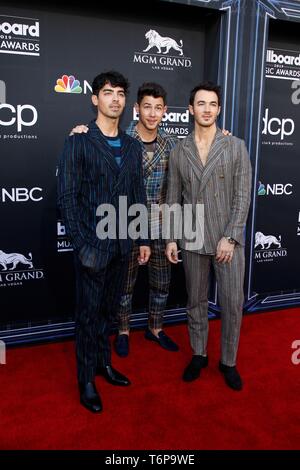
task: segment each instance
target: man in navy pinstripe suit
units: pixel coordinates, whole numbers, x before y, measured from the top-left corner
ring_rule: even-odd
[[[111,366],[111,352],[109,338],[109,332],[112,321],[116,315],[128,265],[129,254],[132,249],[132,241],[128,236],[126,239],[98,237],[96,231],[98,220],[96,213],[100,204],[109,204],[115,208],[117,228],[119,226],[118,209],[120,196],[127,197],[128,206],[138,203],[146,206],[146,196],[143,178],[141,145],[119,129],[119,120],[125,105],[128,82],[120,73],[112,71],[100,74],[93,81],[92,103],[97,107],[97,118],[89,124],[89,132],[72,136],[67,139],[59,164],[58,173],[58,201],[66,228],[74,248],[77,299],[76,306],[76,350],[78,377],[81,404],[93,412],[101,412],[102,403],[95,385],[95,374],[103,375],[107,381],[115,385],[129,385],[130,381]],[[139,263],[146,263],[150,255],[149,240],[140,238],[136,241],[139,246]]]
[[[135,109],[138,114],[138,121],[132,121],[125,132],[139,141],[141,145],[143,156],[143,166],[149,216],[149,226],[151,233],[151,258],[148,265],[149,283],[149,306],[148,327],[145,332],[145,338],[155,342],[165,349],[171,351],[178,351],[179,347],[163,330],[163,318],[168,296],[171,277],[171,266],[165,255],[165,243],[162,237],[161,217],[157,214],[152,214],[151,205],[156,204],[163,205],[166,199],[168,166],[170,151],[174,148],[178,141],[176,137],[166,134],[160,126],[164,114],[167,110],[167,94],[165,90],[160,84],[153,82],[144,82],[138,89]],[[132,311],[132,301],[139,268],[137,257],[138,246],[135,245],[130,256],[129,267],[119,307],[119,332],[116,337],[115,348],[118,355],[125,358],[129,351],[130,318]],[[88,132],[88,126],[80,125],[72,129],[72,133]]]

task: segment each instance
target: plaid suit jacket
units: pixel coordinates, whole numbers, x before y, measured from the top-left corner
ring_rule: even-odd
[[[126,131],[129,135],[139,141],[142,145],[143,165],[145,188],[146,188],[147,202],[149,217],[149,221],[152,233],[159,228],[161,222],[159,217],[155,214],[151,214],[151,204],[156,204],[160,205],[166,203],[167,185],[167,177],[170,154],[173,148],[177,145],[178,141],[176,138],[167,134],[160,128],[158,129],[157,142],[153,158],[149,160],[146,149],[136,129],[136,122],[132,121]]]

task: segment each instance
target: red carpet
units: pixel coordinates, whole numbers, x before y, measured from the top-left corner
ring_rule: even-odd
[[[76,382],[74,345],[72,341],[45,345],[9,349],[7,353],[7,364],[0,366],[1,385],[0,390],[1,407],[0,416],[0,449],[171,449],[300,449],[300,367],[291,362],[292,342],[300,337],[300,309],[292,309],[282,311],[246,316],[243,323],[238,365],[245,384],[243,392],[234,392],[227,387],[218,371],[220,321],[210,321],[209,353],[210,361],[209,367],[202,372],[200,379],[190,384],[184,383],[181,379],[182,371],[191,357],[186,325],[167,327],[166,331],[180,344],[181,350],[176,353],[164,351],[156,344],[145,340],[141,331],[131,333],[131,355],[124,360],[113,355],[113,365],[131,378],[132,384],[129,388],[119,388],[108,384],[99,376],[96,381],[104,406],[103,414],[94,415],[85,410],[79,403]]]

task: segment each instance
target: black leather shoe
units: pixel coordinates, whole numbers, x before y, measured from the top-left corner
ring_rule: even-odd
[[[104,367],[99,367],[97,370],[97,375],[101,375],[102,376],[110,383],[114,385],[123,386],[127,386],[131,384],[131,383],[128,378],[109,365],[108,365]]]
[[[219,362],[219,369],[223,375],[226,383],[228,386],[234,390],[238,391],[242,390],[243,386],[243,383],[239,373],[236,368],[236,366],[229,366],[222,364],[224,363]]]
[[[202,368],[206,368],[208,365],[208,358],[207,356],[197,355],[193,355],[191,362],[188,365],[185,369],[182,377],[184,381],[189,382],[190,382],[197,379],[200,375],[201,371]]]
[[[103,407],[102,404],[101,399],[98,393],[94,382],[89,382],[86,384],[79,384],[80,396],[80,403],[86,408],[90,411],[94,413],[98,413],[102,411]]]
[[[153,334],[149,328],[147,328],[145,332],[145,338],[149,340],[157,342],[161,347],[167,350],[172,351],[178,351],[179,349],[178,345],[165,334],[163,330],[158,333],[158,337]]]
[[[129,353],[129,335],[125,334],[119,334],[116,336],[115,345],[115,349],[118,356],[123,357],[127,357]]]

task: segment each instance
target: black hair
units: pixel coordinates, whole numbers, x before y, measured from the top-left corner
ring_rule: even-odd
[[[165,89],[160,85],[154,82],[144,82],[139,88],[137,94],[137,103],[140,104],[142,100],[145,96],[151,96],[155,98],[162,98],[165,105],[166,105],[167,93]]]
[[[98,96],[99,92],[104,86],[105,84],[110,83],[112,87],[120,87],[124,89],[125,96],[126,95],[127,95],[129,87],[129,83],[127,79],[121,74],[119,72],[113,71],[108,71],[100,74],[95,77],[92,84],[92,93],[97,96]]]
[[[215,92],[218,98],[218,106],[221,106],[221,87],[209,81],[206,81],[199,84],[191,90],[190,95],[189,103],[192,107],[194,104],[195,96],[198,91],[203,90]]]

